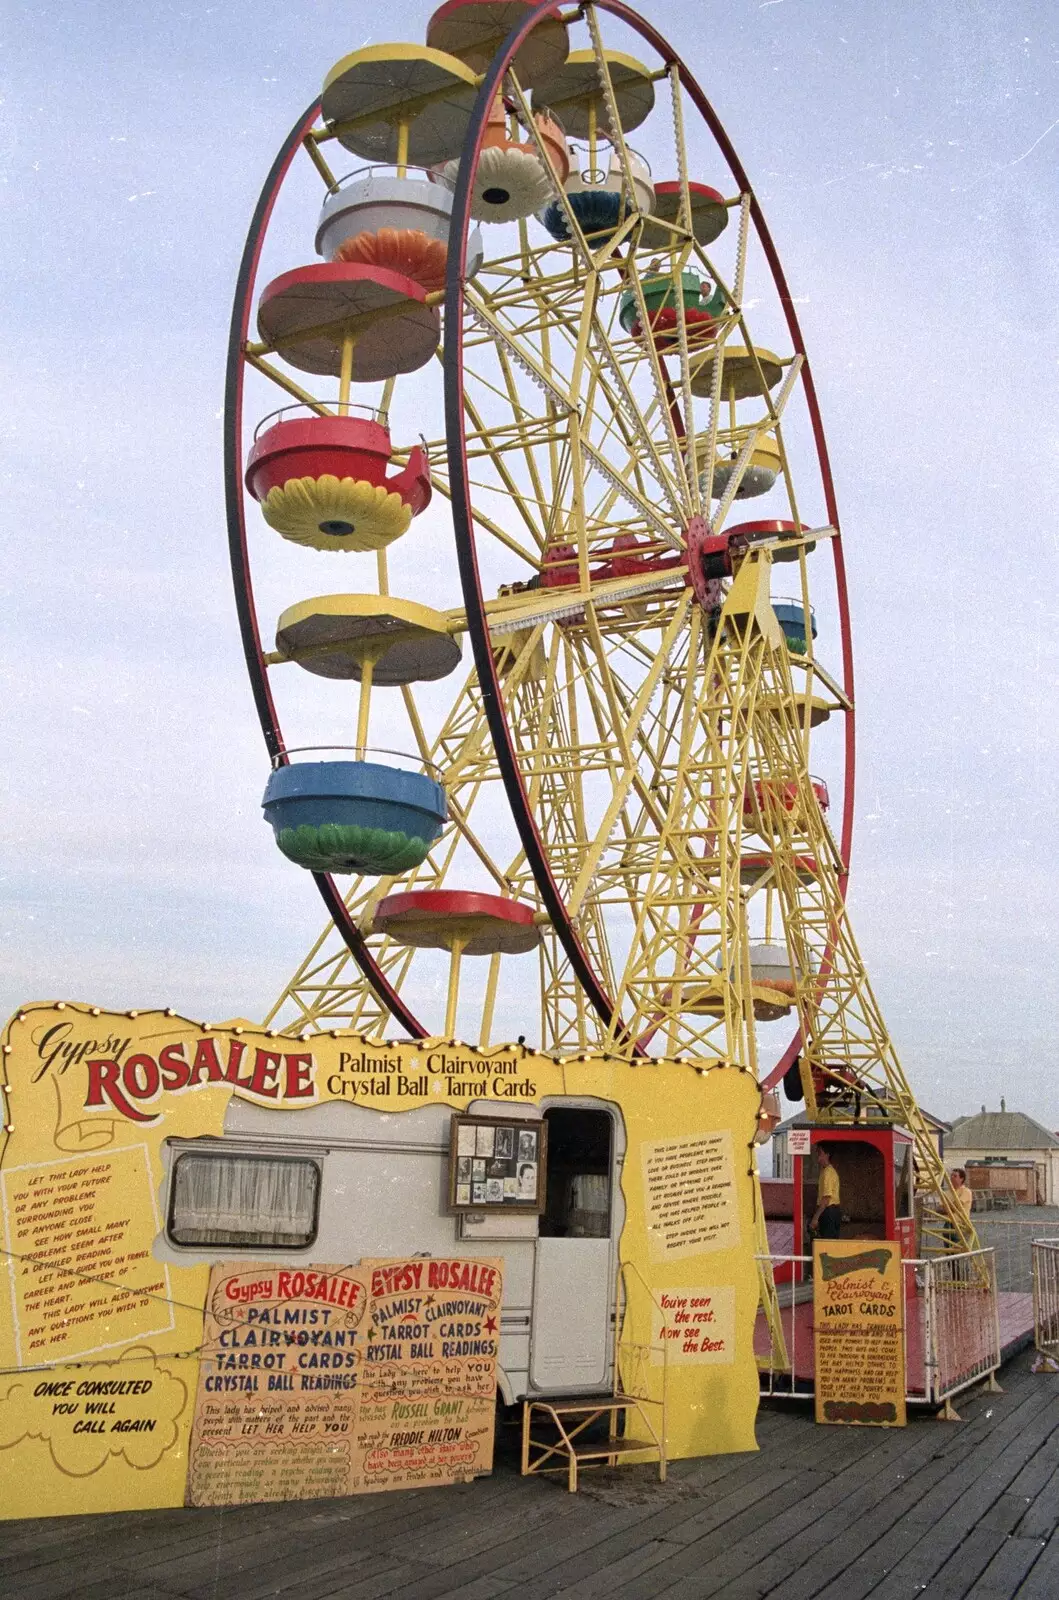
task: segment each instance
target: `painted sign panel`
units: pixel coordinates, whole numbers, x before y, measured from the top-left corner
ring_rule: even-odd
[[[392,1205],[401,1205],[399,1249],[430,1249],[426,1262],[480,1261],[502,1248],[506,1281],[532,1285],[535,1239],[459,1240],[438,1158],[455,1112],[531,1132],[555,1105],[608,1105],[625,1142],[618,1252],[642,1274],[625,1314],[631,1340],[651,1342],[651,1295],[709,1296],[719,1329],[735,1305],[730,1361],[699,1344],[696,1359],[672,1363],[668,1379],[670,1458],[753,1449],[757,1386],[752,1337],[757,1304],[751,1165],[761,1092],[748,1071],[712,1064],[653,1062],[647,1072],[616,1059],[543,1057],[515,1043],[487,1050],[436,1040],[390,1043],[343,1031],[303,1038],[237,1020],[211,1025],[161,1011],[118,1013],[71,1001],[21,1007],[0,1036],[0,1518],[141,1509],[275,1492],[257,1440],[284,1447],[284,1494],[332,1493],[339,1479],[353,1492],[467,1476],[489,1455],[495,1369],[507,1383],[526,1360],[524,1334],[503,1337],[495,1357],[472,1347],[496,1336],[483,1300],[480,1334],[435,1333],[433,1315],[422,1339],[412,1306],[392,1318],[364,1269],[387,1251]],[[330,1381],[350,1371],[358,1384],[268,1389],[289,1368],[249,1361],[288,1347],[244,1343],[249,1317],[223,1322],[215,1292],[222,1274],[276,1283],[275,1308],[321,1309],[311,1295],[279,1295],[281,1270],[326,1271],[305,1257],[308,1249],[367,1291],[357,1326],[335,1326],[359,1305],[328,1302],[329,1328],[355,1333],[353,1368],[294,1368]],[[287,1208],[273,1196],[261,1212],[272,1181],[250,1181],[246,1138],[234,1130],[268,1110],[269,1167],[277,1169],[285,1135],[299,1155],[282,1158],[319,1169],[318,1209],[302,1193]],[[335,1186],[349,1132],[371,1148],[375,1110],[381,1111],[378,1204],[351,1215],[335,1204]],[[386,1167],[396,1114],[413,1113],[425,1140],[401,1141],[401,1170]],[[191,1181],[188,1151],[225,1162],[224,1182]],[[449,1282],[425,1289],[440,1304],[475,1300],[475,1285]],[[265,1386],[205,1388],[205,1378],[239,1379],[257,1372]],[[358,1361],[361,1347],[401,1347],[401,1358]],[[512,1143],[516,1180],[534,1153]],[[478,1312],[466,1309],[448,1321],[478,1327]],[[546,1150],[536,1148],[538,1204]],[[413,1294],[394,1288],[392,1305]],[[293,1242],[309,1228],[312,1245]]]
[[[409,1259],[283,1269],[270,1264],[222,1263],[211,1269],[189,1464],[188,1504],[209,1505],[319,1497],[464,1481],[491,1469],[502,1269],[499,1261]]]
[[[647,1200],[650,1246],[653,1259],[661,1260],[731,1247],[738,1242],[739,1219],[734,1200],[734,1176],[731,1135],[725,1130],[693,1137],[674,1139],[643,1145],[642,1160]]]
[[[815,1240],[813,1262],[815,1365],[815,1409],[817,1422],[890,1426],[905,1425],[904,1309],[900,1247],[894,1241],[876,1242],[861,1240]]]
[[[730,1285],[684,1288],[664,1288],[659,1291],[652,1340],[652,1362],[656,1365],[663,1363],[698,1363],[731,1364],[735,1358],[735,1295]],[[667,1348],[664,1359],[660,1349],[663,1345]]]
[[[173,1328],[167,1269],[154,1260],[140,1233],[140,1218],[147,1216],[157,1225],[157,1212],[149,1172],[146,1146],[137,1143],[100,1159],[92,1157],[30,1164],[0,1172],[0,1183],[17,1363],[31,1366],[42,1351],[70,1359]]]

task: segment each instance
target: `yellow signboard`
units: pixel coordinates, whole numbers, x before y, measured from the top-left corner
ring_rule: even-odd
[[[672,1299],[671,1329],[681,1329],[666,1375],[670,1458],[754,1449],[757,1377],[752,1337],[759,1302],[754,1252],[754,1138],[761,1092],[749,1071],[717,1064],[537,1056],[518,1044],[484,1051],[445,1040],[382,1042],[339,1031],[307,1039],[238,1022],[195,1023],[169,1012],[110,1012],[73,1002],[25,1005],[0,1035],[0,1518],[145,1508],[267,1497],[274,1491],[278,1461],[298,1456],[284,1478],[284,1496],[448,1481],[475,1471],[488,1459],[493,1385],[514,1394],[506,1362],[526,1361],[526,1320],[482,1369],[481,1394],[469,1388],[478,1355],[454,1356],[443,1347],[494,1338],[501,1284],[515,1282],[536,1319],[532,1239],[486,1232],[468,1238],[451,1210],[444,1176],[453,1113],[520,1130],[510,1141],[517,1179],[532,1164],[527,1133],[543,1128],[551,1107],[604,1107],[620,1134],[626,1154],[613,1193],[613,1275],[625,1261],[638,1287],[627,1304],[621,1336],[648,1344],[660,1295]],[[255,1394],[207,1382],[253,1372],[250,1306],[319,1310],[308,1287],[309,1271],[364,1289],[364,1299],[327,1302],[359,1352],[369,1333],[429,1326],[429,1336],[408,1336],[406,1357],[388,1365],[385,1391],[267,1384]],[[253,1185],[224,1152],[247,1147],[273,1160],[286,1144],[303,1167],[309,1150],[320,1213],[329,1217],[318,1263],[308,1242],[285,1255],[281,1238],[264,1236],[239,1255],[223,1218],[214,1236],[194,1211],[206,1191],[177,1181],[189,1148],[229,1161],[227,1183]],[[461,1284],[462,1322],[483,1334],[437,1334],[411,1305],[394,1318],[366,1275],[390,1238],[426,1272],[467,1259],[496,1271],[495,1308]],[[333,1177],[343,1148],[378,1149],[378,1209],[350,1214]],[[272,1284],[276,1294],[246,1301],[247,1316],[223,1321],[225,1283]],[[252,1434],[232,1434],[251,1400],[269,1412]],[[415,1112],[417,1133],[410,1142],[395,1132],[395,1113]],[[405,1148],[424,1152],[398,1174],[386,1152]],[[279,1288],[287,1268],[307,1274],[293,1297]],[[608,1341],[613,1291],[601,1296]],[[649,1379],[661,1395],[662,1367]],[[262,1356],[286,1350],[258,1344]]]
[[[211,1269],[188,1477],[188,1503],[207,1505],[318,1497],[465,1481],[491,1469],[502,1274],[499,1260],[429,1260],[416,1258],[300,1268],[226,1262]]]
[[[862,1240],[815,1240],[813,1264],[815,1364],[815,1417],[821,1423],[899,1426],[905,1425],[904,1298],[900,1246],[894,1241],[877,1242]]]

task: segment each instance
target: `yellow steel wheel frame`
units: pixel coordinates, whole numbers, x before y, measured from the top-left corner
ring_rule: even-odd
[[[668,254],[639,245],[644,219],[635,213],[590,249],[571,215],[572,243],[556,243],[533,221],[486,235],[499,246],[464,290],[464,428],[475,532],[504,707],[524,784],[552,870],[584,946],[618,1009],[609,1027],[587,1001],[553,929],[546,927],[530,1009],[529,960],[477,973],[487,1037],[496,995],[517,982],[522,1000],[520,1031],[547,1048],[756,1060],[753,994],[739,954],[751,930],[769,931],[775,883],[741,886],[736,853],[720,876],[704,858],[722,806],[741,783],[745,732],[730,746],[741,672],[726,637],[721,662],[715,624],[688,587],[684,529],[705,511],[723,529],[743,473],[767,439],[783,456],[782,516],[801,525],[794,481],[783,447],[784,411],[799,395],[800,358],[788,357],[783,383],[739,415],[721,393],[697,401],[691,385],[704,360],[729,339],[756,348],[743,307],[749,236],[749,207],[736,201],[739,221],[716,260],[707,256],[679,215]],[[514,830],[496,825],[500,777],[474,672],[433,735],[425,712],[411,711],[420,752],[439,768],[456,824],[407,883],[423,888],[462,887],[470,880],[544,908]],[[273,1017],[386,1030],[389,1021],[342,947],[325,934],[274,1007]],[[679,293],[677,339],[664,353],[624,332],[618,316],[630,294],[648,326],[643,283],[669,271],[680,284],[688,268],[723,288],[727,305],[708,351],[689,346]],[[390,883],[355,883],[346,901],[389,981],[412,996],[432,1026],[424,957],[371,933],[371,909]],[[669,170],[690,177],[684,143],[685,96],[675,72],[663,75],[657,115]],[[633,193],[632,171],[598,19],[590,10],[586,31],[598,65],[605,126]],[[708,460],[734,451],[739,459],[724,501],[704,504],[700,482]],[[730,974],[720,1008],[705,1014],[683,1000],[720,970]],[[537,139],[529,102],[511,74],[510,99],[527,145]],[[434,488],[447,495],[446,439],[429,441]],[[732,851],[741,849],[742,810],[729,804]],[[808,605],[809,568],[802,557],[799,572]]]
[[[844,910],[844,861],[808,779],[821,686],[837,713],[850,703],[817,661],[811,636],[794,664],[770,601],[771,550],[766,542],[731,549],[729,571],[688,568],[732,524],[741,477],[762,451],[777,451],[781,471],[766,515],[796,529],[782,540],[801,605],[810,611],[810,552],[833,537],[808,437],[802,356],[776,349],[776,309],[762,295],[761,260],[751,260],[751,196],[733,197],[737,220],[709,256],[692,235],[690,201],[666,225],[669,249],[641,245],[645,218],[629,206],[635,179],[595,7],[581,13],[595,57],[604,108],[597,130],[622,170],[626,205],[612,232],[586,238],[568,197],[555,193],[569,241],[557,244],[532,221],[489,232],[494,252],[462,290],[460,437],[428,442],[434,491],[453,496],[446,460],[465,459],[471,529],[498,695],[519,781],[565,913],[611,1005],[608,1016],[591,1002],[545,909],[540,885],[511,822],[478,672],[468,673],[441,714],[413,685],[400,690],[412,744],[445,784],[452,825],[402,888],[484,888],[535,906],[544,935],[538,954],[464,963],[459,1013],[447,1007],[436,955],[373,932],[373,910],[395,879],[354,881],[345,902],[378,970],[433,1032],[456,1013],[458,1033],[483,1045],[518,1032],[544,1050],[739,1062],[757,1072],[759,1018],[786,1009],[755,996],[748,950],[753,939],[786,938],[802,1035],[809,1109],[825,1118],[858,1115],[837,1087],[817,1102],[813,1082],[840,1084],[834,1063],[850,1063],[867,1101],[911,1126],[921,1169],[951,1222],[944,1179],[872,995]],[[396,1031],[388,1013],[329,925],[278,998],[267,1020],[314,1029],[346,1026],[382,1036]],[[688,105],[678,66],[661,64],[652,162],[690,180],[684,130]],[[671,273],[676,323],[662,350],[622,331],[619,309],[632,298],[641,328],[651,327],[643,283]],[[724,302],[710,346],[690,341],[681,288],[687,268],[720,287]],[[529,103],[512,72],[504,84],[524,139],[539,141]],[[703,498],[716,462],[736,458],[719,499]],[[723,353],[731,340],[739,381],[725,390]],[[756,339],[749,309],[762,299],[767,327]],[[470,625],[458,606],[447,614],[454,633]],[[382,401],[396,415],[404,383]],[[765,808],[745,800],[762,784]],[[771,863],[750,874],[744,856]]]

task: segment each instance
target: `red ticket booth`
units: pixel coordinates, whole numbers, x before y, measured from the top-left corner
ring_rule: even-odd
[[[795,1249],[811,1254],[808,1225],[816,1207],[817,1165],[814,1148],[822,1143],[828,1148],[839,1179],[843,1220],[841,1238],[898,1239],[904,1259],[915,1258],[914,1183],[911,1135],[891,1124],[815,1125],[790,1130],[803,1136],[793,1144],[793,1212]],[[809,1154],[798,1153],[796,1144],[805,1144],[804,1133],[808,1134]]]

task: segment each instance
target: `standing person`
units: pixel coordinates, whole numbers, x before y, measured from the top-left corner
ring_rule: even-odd
[[[968,1220],[970,1219],[973,1205],[973,1191],[968,1187],[966,1169],[957,1166],[950,1174],[954,1190]]]
[[[973,1201],[973,1192],[967,1184],[965,1168],[957,1167],[950,1172],[950,1177],[955,1194],[969,1225],[971,1216]],[[950,1220],[946,1225],[945,1232],[946,1241],[951,1251],[958,1252],[964,1249],[957,1226]]]
[[[842,1216],[840,1204],[840,1183],[839,1176],[832,1163],[829,1147],[818,1144],[815,1148],[818,1165],[817,1206],[810,1223],[811,1230],[817,1238],[836,1239],[840,1237]]]
[[[953,1168],[950,1177],[955,1194],[963,1210],[969,1227],[973,1201],[973,1193],[966,1181],[966,1170],[962,1168]],[[946,1244],[950,1253],[958,1254],[966,1248],[960,1237],[958,1227],[950,1220],[946,1223],[945,1232]],[[965,1260],[958,1260],[953,1265],[952,1270],[953,1278],[959,1280],[966,1276],[969,1263]]]

